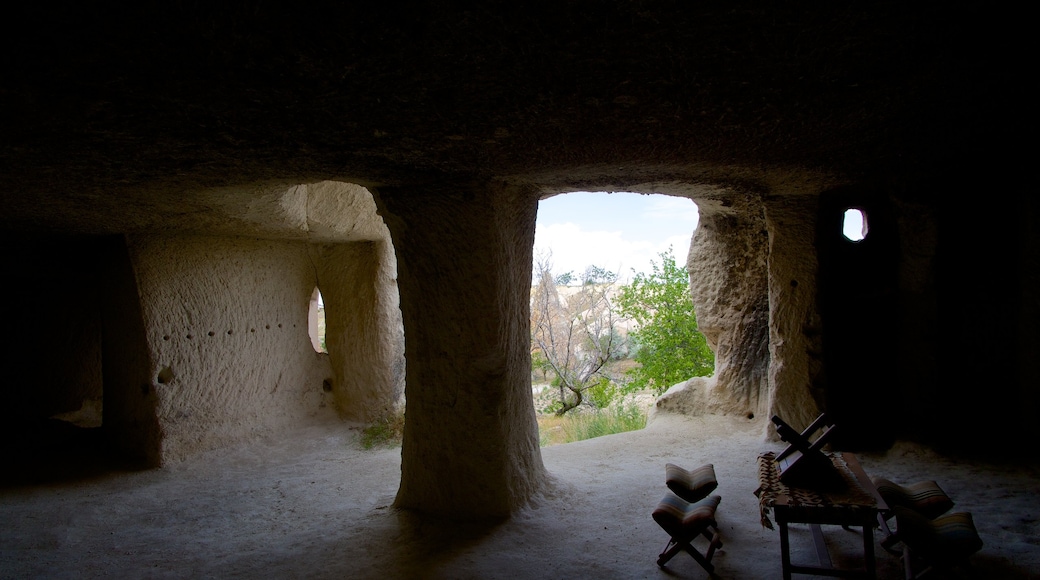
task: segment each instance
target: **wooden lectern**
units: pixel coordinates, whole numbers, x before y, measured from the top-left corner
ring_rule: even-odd
[[[834,431],[835,427],[824,412],[803,431],[799,432],[775,415],[771,418],[781,439],[789,444],[775,459],[780,481],[786,486],[820,490],[830,490],[845,486],[844,480],[837,471],[831,459],[823,453],[823,448],[827,443]]]

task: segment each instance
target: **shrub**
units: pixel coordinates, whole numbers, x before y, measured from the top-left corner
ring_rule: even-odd
[[[538,421],[539,425],[539,437],[541,446],[574,442],[607,435],[642,429],[646,426],[647,415],[645,410],[635,404],[613,405],[606,409],[597,409],[572,415],[558,416],[540,416]]]
[[[599,377],[586,391],[587,400],[591,402],[597,409],[604,409],[610,406],[619,395],[619,390],[616,384],[606,377]]]
[[[376,446],[396,447],[402,444],[405,419],[404,411],[390,413],[366,427],[362,431],[360,442],[364,449],[371,449]]]

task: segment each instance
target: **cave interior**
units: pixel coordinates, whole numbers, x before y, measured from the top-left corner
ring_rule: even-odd
[[[5,281],[2,401],[4,453],[43,471],[102,461],[85,448],[144,467],[156,467],[330,413],[356,423],[374,421],[405,400],[407,415],[398,506],[476,517],[514,513],[544,481],[529,387],[528,295],[538,200],[573,191],[633,191],[689,197],[702,211],[690,276],[705,280],[693,298],[720,362],[710,396],[721,412],[784,417],[800,428],[825,410],[842,426],[836,447],[880,450],[903,438],[966,454],[999,455],[1036,444],[1038,257],[1036,198],[1025,184],[1019,46],[1005,15],[973,3],[765,4],[750,2],[475,2],[450,0],[424,3],[147,3],[109,8],[74,2],[23,3],[7,17],[0,94],[0,257]],[[329,316],[329,353],[315,353],[308,338],[308,303],[319,287]],[[841,214],[851,207],[866,213],[870,232],[858,243],[841,236]],[[96,410],[88,429],[52,418]]]

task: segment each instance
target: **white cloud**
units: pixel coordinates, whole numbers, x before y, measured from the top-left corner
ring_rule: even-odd
[[[536,232],[535,257],[551,251],[554,273],[572,272],[579,274],[592,264],[619,273],[622,282],[631,279],[632,271],[650,273],[652,261],[660,263],[660,254],[671,248],[677,263],[684,264],[688,253],[690,240],[698,219],[697,207],[690,200],[659,195],[600,194],[565,194],[566,205],[552,206],[554,198],[541,202]]]

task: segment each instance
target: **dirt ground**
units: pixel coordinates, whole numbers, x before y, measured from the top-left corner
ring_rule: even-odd
[[[304,426],[288,435],[210,453],[188,462],[144,472],[112,472],[81,480],[31,485],[7,485],[0,490],[0,578],[405,578],[475,579],[562,578],[653,579],[710,577],[688,554],[679,554],[662,570],[655,561],[669,538],[649,515],[664,494],[664,466],[667,461],[690,467],[713,462],[722,500],[717,513],[724,547],[714,556],[715,578],[780,578],[779,532],[762,527],[756,496],[756,456],[783,446],[765,441],[763,421],[731,417],[656,415],[645,430],[544,448],[543,457],[553,483],[529,507],[508,521],[467,525],[432,521],[392,509],[400,471],[400,448],[361,450],[357,430],[338,422]],[[981,464],[942,456],[916,445],[901,443],[886,454],[858,454],[867,473],[905,482],[935,478],[956,502],[955,510],[971,511],[985,545],[972,559],[976,578],[1040,578],[1040,468]],[[824,527],[834,563],[853,566],[862,562],[861,532]],[[793,558],[798,563],[816,563],[807,527],[792,530]],[[879,578],[902,578],[900,559],[877,547]]]

